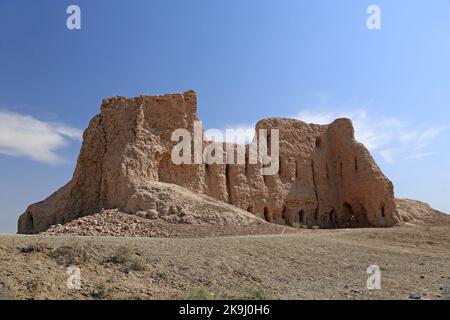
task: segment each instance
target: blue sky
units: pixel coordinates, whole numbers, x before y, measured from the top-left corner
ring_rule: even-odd
[[[367,144],[386,175],[393,180],[397,196],[423,200],[449,213],[450,149],[450,2],[446,0],[421,1],[417,0],[348,0],[336,1],[264,0],[116,1],[109,0],[69,1],[42,0],[38,1],[0,0],[0,232],[15,232],[17,218],[29,204],[42,200],[67,182],[71,177],[80,145],[79,135],[98,110],[102,98],[117,95],[130,96],[179,92],[194,88],[198,95],[200,117],[207,128],[247,127],[267,116],[287,116],[325,123],[338,116],[350,116],[355,124],[358,139]],[[81,30],[68,31],[66,27],[66,9],[72,3],[81,7]],[[367,30],[367,6],[375,4],[381,8],[382,30]]]

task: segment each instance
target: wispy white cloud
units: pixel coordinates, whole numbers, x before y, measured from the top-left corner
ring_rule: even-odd
[[[4,110],[0,110],[0,154],[19,157],[26,157],[38,161],[52,164],[56,164],[64,162],[63,158],[56,151],[69,143],[69,139],[76,140],[81,140],[82,134],[81,130],[60,124],[41,121],[30,116]]]
[[[392,117],[376,116],[363,109],[352,110],[354,111],[340,112],[316,112],[308,110],[303,110],[296,115],[289,117],[301,120],[308,123],[323,124],[329,124],[338,118],[351,118],[355,131],[355,138],[362,143],[372,152],[379,155],[386,163],[394,163],[400,159],[405,160],[419,159],[436,155],[438,153],[432,150],[427,150],[433,142],[447,132],[450,128],[450,126],[443,126],[425,127],[420,124],[411,125],[400,119]],[[225,135],[225,130],[218,131],[212,130],[207,130],[205,134],[211,140],[233,142],[245,143],[250,142],[254,134],[254,125],[246,124],[229,126],[226,128],[231,129],[234,135]]]
[[[416,124],[413,126],[397,118],[377,116],[370,115],[366,110],[357,110],[348,112],[321,112],[301,111],[295,118],[309,123],[328,124],[337,118],[345,117],[352,120],[355,130],[355,138],[362,143],[371,151],[379,154],[387,163],[392,163],[400,158],[407,159],[416,159],[433,156],[437,153],[433,151],[417,151],[428,148],[433,141],[450,129],[450,126],[440,126],[423,128],[423,126]]]
[[[421,153],[413,154],[406,156],[405,159],[417,159],[429,157],[433,156],[438,154],[438,152],[424,152],[426,153]]]
[[[398,156],[398,154],[400,150],[397,148],[388,148],[380,150],[379,149],[379,153],[384,160],[385,161],[388,163],[394,163],[396,160]]]

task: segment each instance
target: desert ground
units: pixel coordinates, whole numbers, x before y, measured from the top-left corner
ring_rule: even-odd
[[[148,238],[24,235],[0,235],[0,296],[4,299],[450,299],[450,226],[404,226],[383,229],[356,229],[322,230],[302,229],[282,234],[199,238]],[[378,265],[381,269],[381,290],[368,290],[366,284],[368,276],[366,268],[371,265]],[[79,266],[81,273],[81,289],[68,289],[66,268],[69,264]]]

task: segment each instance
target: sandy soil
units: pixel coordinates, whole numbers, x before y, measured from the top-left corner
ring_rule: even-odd
[[[14,235],[0,236],[0,295],[4,298],[35,299],[178,299],[190,297],[199,298],[218,298],[326,299],[450,299],[450,227],[422,227],[397,227],[385,229],[307,230],[294,234],[184,239],[91,237],[22,236]],[[66,266],[72,264],[79,266],[81,273],[81,290],[67,289]],[[368,265],[381,266],[381,290],[368,290],[366,286]]]

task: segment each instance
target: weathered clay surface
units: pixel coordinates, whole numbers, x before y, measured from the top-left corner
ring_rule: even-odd
[[[186,165],[175,165],[171,160],[171,150],[176,143],[171,141],[171,134],[175,129],[184,128],[192,132],[196,114],[196,95],[192,90],[181,94],[172,94],[161,96],[142,96],[134,98],[113,97],[102,102],[101,113],[93,118],[85,132],[82,146],[75,171],[71,181],[44,201],[31,205],[20,218],[18,228],[19,233],[35,233],[44,231],[52,225],[63,224],[78,218],[99,212],[103,209],[117,209],[123,212],[150,216],[165,215],[174,210],[186,210],[199,216],[203,215],[203,207],[211,197],[221,201],[215,201],[216,211],[231,213],[226,219],[240,219],[242,212],[247,211],[270,222],[281,224],[299,224],[329,228],[350,227],[386,227],[402,222],[395,205],[392,183],[384,176],[365,147],[354,140],[354,132],[351,121],[347,119],[338,119],[328,126],[309,124],[297,120],[272,118],[259,121],[255,129],[280,129],[280,170],[276,175],[264,176],[260,173],[261,164],[249,165]],[[162,192],[154,190],[162,187],[157,182],[181,186],[190,195],[181,197],[179,189]],[[231,218],[237,211],[240,218]]]
[[[450,222],[450,215],[447,214],[434,209],[428,204],[420,201],[408,199],[396,199],[396,203],[398,212],[402,219],[405,224],[422,225],[420,224],[433,225],[448,225]]]

